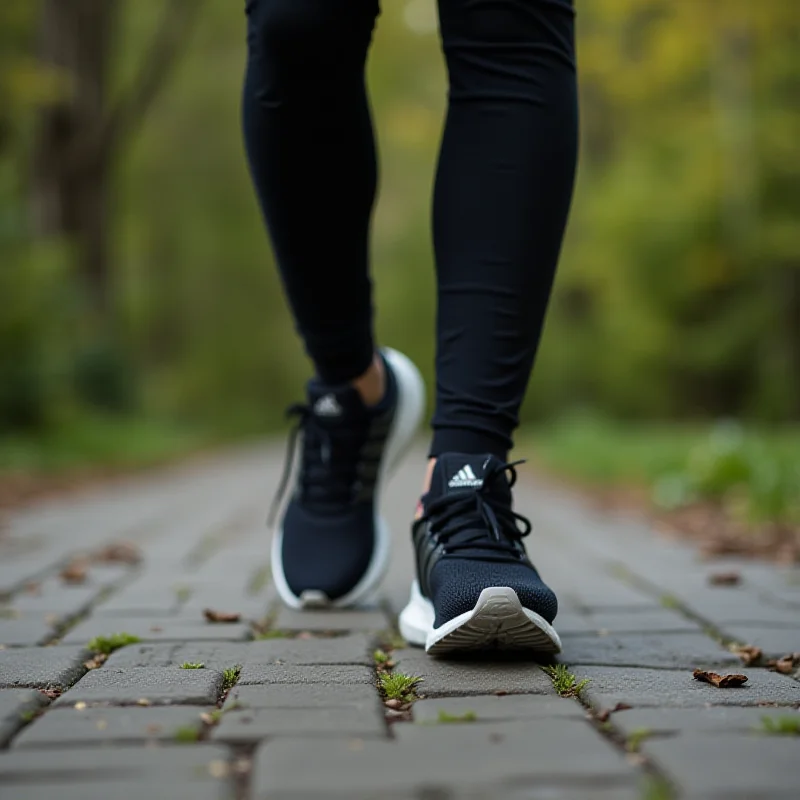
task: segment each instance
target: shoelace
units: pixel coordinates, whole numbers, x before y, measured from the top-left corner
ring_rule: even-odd
[[[303,433],[305,454],[304,465],[307,469],[317,458],[316,453],[319,452],[319,460],[328,473],[325,478],[330,479],[331,457],[333,450],[333,440],[330,431],[318,421],[311,406],[307,404],[297,403],[290,406],[286,412],[287,418],[298,417],[297,422],[290,430],[282,474],[268,514],[267,524],[270,528],[274,526],[276,516],[285,496],[293,470],[297,448],[298,434]],[[349,492],[350,488],[341,480],[339,488],[343,494]],[[310,475],[303,475],[300,480],[306,488],[310,482]]]
[[[510,473],[509,488],[513,487],[517,478],[515,466],[525,462],[521,460],[495,465],[485,474],[482,485],[474,490],[446,495],[430,503],[421,521],[431,523],[431,531],[444,546],[444,555],[500,561],[518,561],[525,554],[515,545],[532,531],[532,524],[528,519],[491,498],[491,488],[494,482],[506,473]],[[455,535],[466,530],[474,531],[474,535],[452,544],[447,544]],[[488,555],[463,552],[468,550],[488,551]]]

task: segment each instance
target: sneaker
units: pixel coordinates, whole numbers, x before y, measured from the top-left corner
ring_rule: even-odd
[[[512,510],[511,488],[516,480],[515,464],[504,463],[492,455],[475,456],[450,453],[438,457],[429,493],[422,499],[424,514],[412,527],[418,578],[413,582],[410,601],[400,616],[400,632],[408,642],[425,647],[433,655],[476,649],[510,649],[549,654],[561,652],[560,638],[552,626],[557,610],[557,598],[528,559],[522,540],[532,529],[529,521]]]
[[[273,540],[271,565],[275,584],[281,599],[292,608],[352,606],[368,600],[387,570],[390,552],[390,530],[379,512],[380,491],[389,473],[398,463],[412,441],[424,409],[424,383],[413,362],[394,350],[386,349],[381,352],[386,372],[386,395],[377,406],[367,407],[356,389],[349,385],[331,386],[314,379],[308,383],[308,404],[292,406],[288,412],[299,417],[276,502],[280,501],[292,470],[295,433],[302,433],[302,458],[296,485]]]

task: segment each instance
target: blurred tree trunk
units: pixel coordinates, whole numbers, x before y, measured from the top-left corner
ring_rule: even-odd
[[[162,19],[148,52],[142,56],[141,67],[130,87],[120,97],[111,99],[109,91],[115,28],[120,15],[120,0],[41,0],[40,25],[40,57],[45,63],[56,66],[68,80],[69,93],[41,110],[34,147],[31,177],[31,209],[34,232],[43,237],[64,237],[75,246],[77,268],[91,315],[101,328],[108,326],[113,304],[109,241],[111,192],[110,187],[114,163],[122,145],[142,120],[168,76],[202,0],[170,0],[165,6]]]

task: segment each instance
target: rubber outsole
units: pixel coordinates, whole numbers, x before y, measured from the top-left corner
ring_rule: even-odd
[[[524,607],[511,587],[487,587],[482,591],[474,608],[454,618],[438,628],[432,627],[435,615],[431,602],[422,596],[415,580],[409,603],[400,615],[400,632],[410,643],[425,647],[427,653],[437,656],[460,652],[489,650],[522,651],[546,655],[561,653],[561,641],[555,629],[540,615]]]

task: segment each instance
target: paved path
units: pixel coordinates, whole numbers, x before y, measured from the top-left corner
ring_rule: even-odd
[[[797,798],[800,791],[800,736],[768,736],[764,726],[799,724],[800,681],[758,666],[743,668],[725,644],[736,641],[762,647],[766,658],[800,651],[800,574],[756,563],[702,564],[686,545],[654,536],[635,518],[599,516],[567,496],[523,478],[516,506],[535,521],[529,549],[562,601],[557,625],[566,645],[561,661],[585,686],[579,697],[559,697],[549,676],[531,661],[438,662],[396,641],[394,618],[405,599],[412,568],[406,523],[417,493],[417,471],[410,465],[392,483],[386,505],[396,531],[396,557],[381,606],[357,612],[300,614],[279,608],[269,582],[264,516],[283,461],[280,450],[264,448],[12,514],[0,536],[0,589],[5,595],[0,625],[0,798],[18,800],[117,798],[374,798],[432,800],[527,798],[611,800],[681,798]],[[412,719],[384,706],[375,687],[374,649],[393,646],[394,671],[422,677]],[[746,673],[750,680],[742,688],[718,688],[692,679],[695,667]],[[91,638],[122,632],[140,637],[103,661],[86,648]],[[739,572],[738,586],[712,586],[708,576],[723,569]],[[239,622],[210,623],[204,609],[241,613]],[[121,539],[134,542],[143,560],[135,564],[128,550],[102,551]]]

